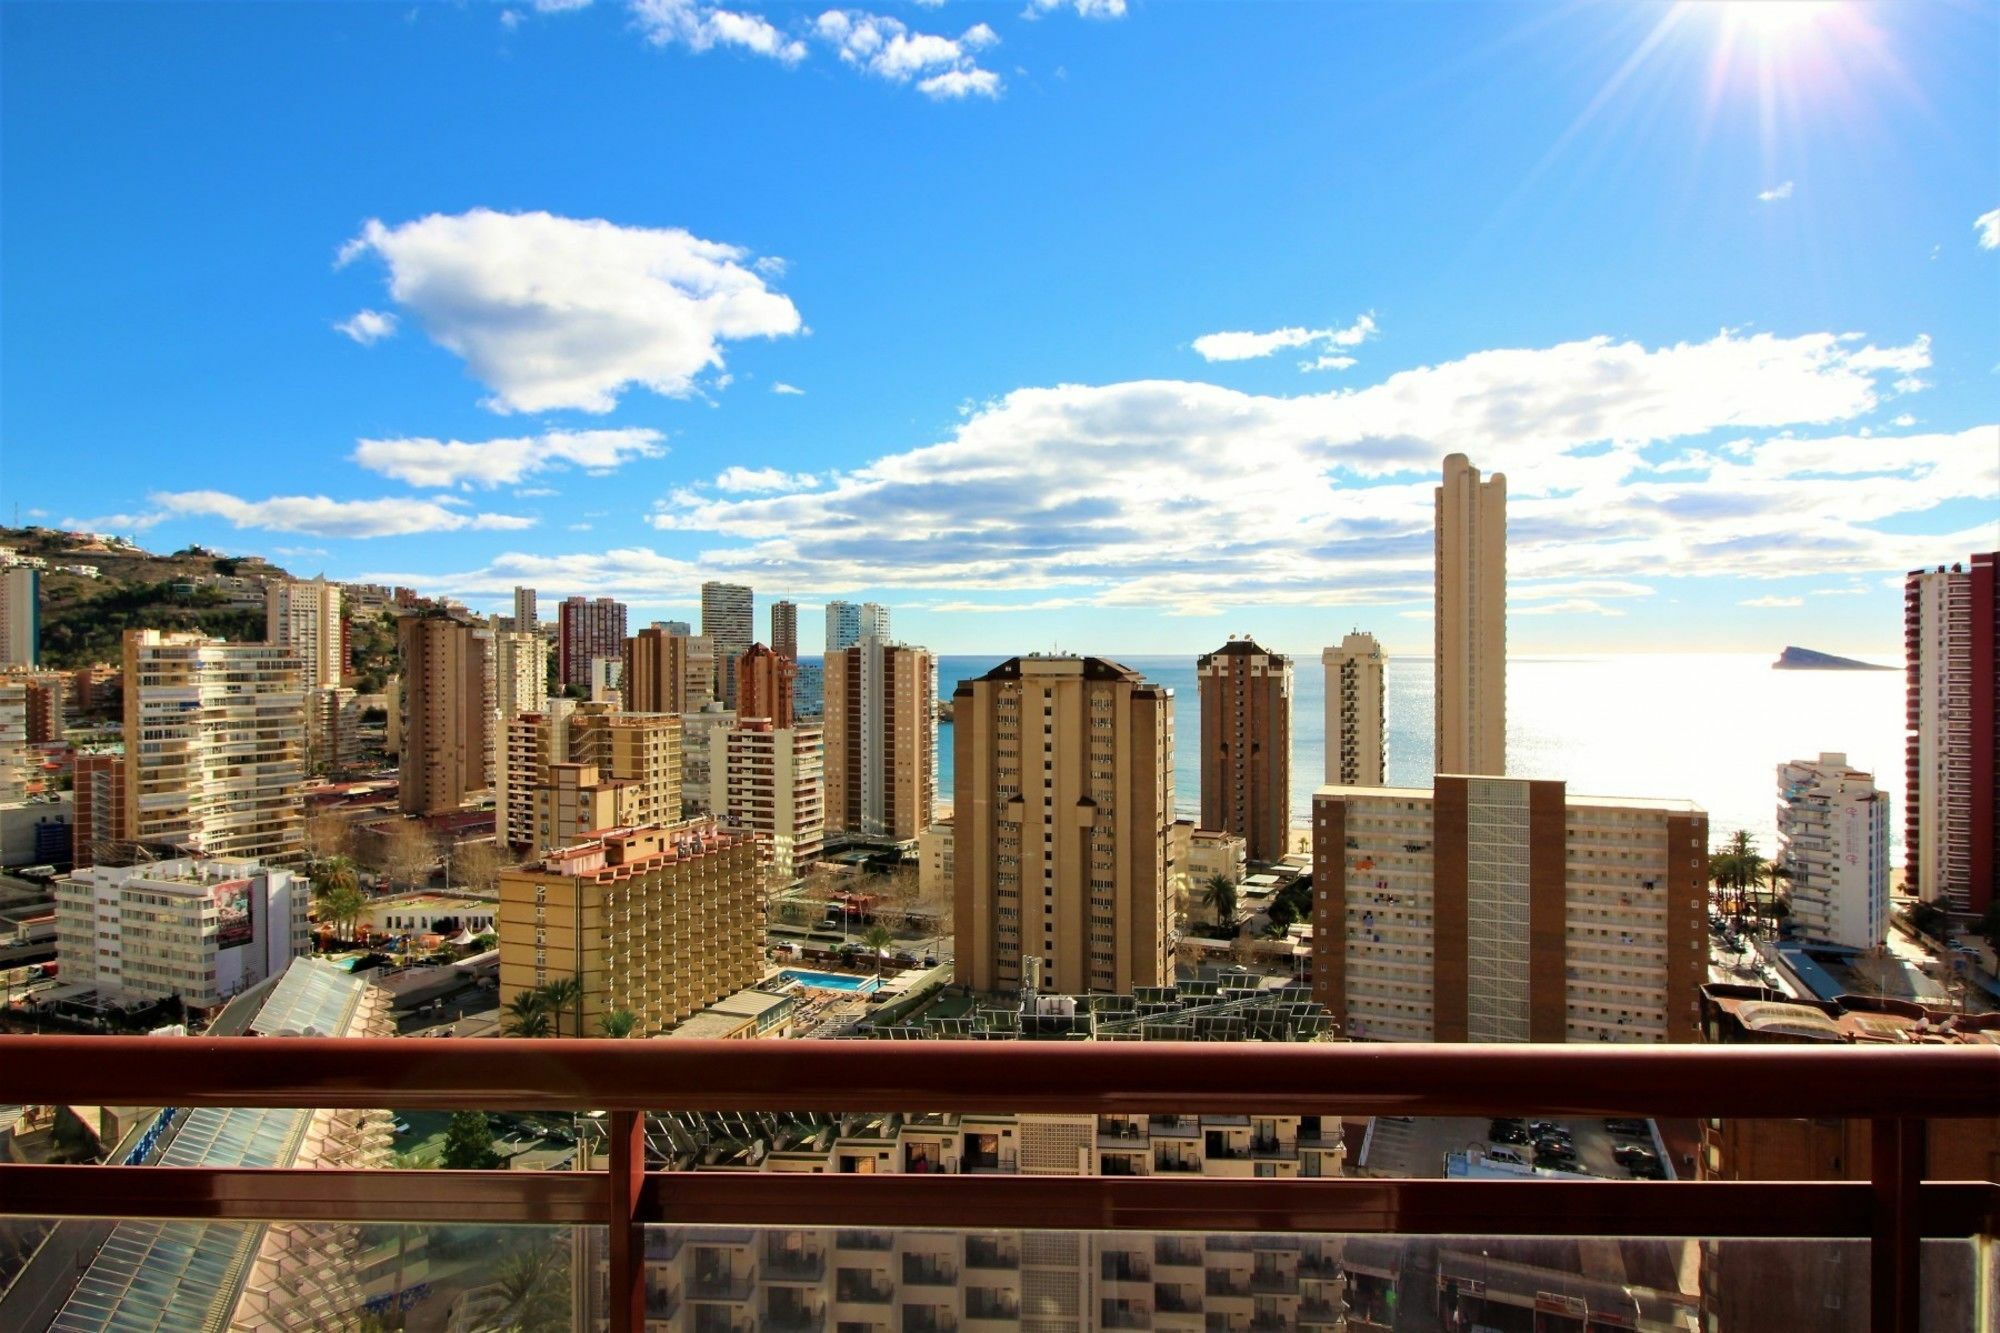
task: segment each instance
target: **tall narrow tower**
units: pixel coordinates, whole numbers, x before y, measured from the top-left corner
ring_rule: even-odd
[[[1505,775],[1506,612],[1505,479],[1499,472],[1484,481],[1462,453],[1444,459],[1442,484],[1435,490],[1435,772],[1447,774]]]
[[[715,695],[733,709],[737,699],[736,669],[738,661],[754,640],[753,593],[749,586],[710,581],[701,584],[701,632],[713,645],[717,675]]]
[[[1244,836],[1249,860],[1266,863],[1279,861],[1287,851],[1289,824],[1291,659],[1264,649],[1253,640],[1241,637],[1198,659],[1201,742],[1201,826]]]
[[[1370,633],[1347,633],[1338,647],[1326,647],[1321,654],[1325,678],[1325,783],[1343,786],[1382,786],[1385,781],[1385,658],[1377,640]]]
[[[777,600],[770,605],[771,637],[771,648],[781,657],[796,664],[798,658],[797,641],[797,605],[789,600]]]

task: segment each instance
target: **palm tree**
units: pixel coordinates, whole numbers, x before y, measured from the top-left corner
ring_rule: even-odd
[[[1234,924],[1237,904],[1236,884],[1224,873],[1214,873],[1205,881],[1202,904],[1215,910],[1218,925],[1226,928]]]
[[[366,912],[369,900],[366,894],[352,883],[336,884],[318,896],[317,903],[319,919],[333,928],[337,938],[353,940],[361,916]]]
[[[506,1007],[503,1029],[508,1036],[537,1038],[549,1036],[552,1026],[543,991],[524,991],[516,994]]]
[[[535,1333],[568,1327],[569,1317],[567,1306],[568,1266],[553,1249],[536,1246],[517,1251],[502,1266],[496,1275],[501,1294],[507,1302],[493,1327],[513,1333]]]
[[[556,1035],[561,1035],[563,1019],[566,1013],[574,1008],[575,1034],[582,1035],[582,987],[578,976],[561,977],[544,984],[539,990],[545,1005],[555,1020]]]
[[[622,1038],[629,1037],[636,1027],[637,1022],[636,1015],[629,1010],[618,1009],[599,1016],[597,1027],[600,1035],[609,1038]]]
[[[863,935],[862,942],[874,957],[876,976],[880,978],[884,953],[894,941],[894,935],[886,925],[877,924],[870,927]]]
[[[1720,887],[1734,892],[1738,901],[1738,914],[1766,875],[1766,861],[1758,854],[1747,830],[1737,830],[1722,849],[1710,856],[1710,877]]]

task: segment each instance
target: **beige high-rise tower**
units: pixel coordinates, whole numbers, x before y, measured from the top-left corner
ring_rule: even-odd
[[[823,715],[826,745],[827,831],[886,837],[902,842],[914,840],[933,820],[936,780],[935,657],[925,648],[886,642],[867,634],[851,647],[826,653],[823,659]]]
[[[976,680],[961,681],[954,695],[956,980],[978,991],[1018,992],[1039,963],[1039,988],[1048,993],[1122,992],[1172,983],[1173,705],[1171,692],[1118,663],[1095,657],[1033,656],[1011,659]]]
[[[404,813],[421,815],[458,810],[471,794],[488,789],[487,770],[493,751],[489,733],[494,712],[490,691],[495,674],[488,670],[491,633],[443,615],[410,614],[398,620],[398,637],[402,671],[400,801]]]
[[[266,585],[266,641],[290,649],[300,658],[303,688],[308,691],[339,686],[346,664],[343,659],[341,625],[341,594],[339,585],[320,579],[304,581],[275,581]]]
[[[1385,780],[1386,755],[1385,660],[1379,644],[1371,634],[1356,632],[1347,634],[1338,647],[1326,647],[1321,654],[1325,678],[1325,782],[1346,786],[1381,786]]]
[[[1286,853],[1289,824],[1291,660],[1268,651],[1249,638],[1237,638],[1198,659],[1197,672],[1200,695],[1202,827],[1244,836],[1249,860],[1275,863]]]
[[[1505,475],[1496,473],[1484,482],[1464,454],[1451,454],[1443,462],[1443,483],[1435,490],[1435,772],[1445,774],[1504,775],[1506,759],[1506,554]]]

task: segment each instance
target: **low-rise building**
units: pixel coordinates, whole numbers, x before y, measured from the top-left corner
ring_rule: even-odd
[[[192,1009],[209,1009],[247,988],[283,972],[291,960],[308,953],[308,883],[288,871],[241,860],[178,859],[127,866],[94,865],[56,880],[58,952],[64,983],[90,987],[108,1002],[152,1001],[178,996]]]
[[[954,824],[950,816],[930,824],[918,837],[919,894],[924,902],[944,902],[955,892]]]
[[[493,930],[497,921],[498,901],[490,897],[433,892],[418,892],[371,899],[360,921],[375,937],[408,934],[454,933],[467,930],[475,935]]]
[[[639,1034],[662,1031],[708,1005],[757,981],[762,972],[763,875],[756,840],[707,820],[611,831],[501,873],[499,919],[501,1003],[558,979],[576,978],[583,992],[577,1006],[558,1017],[559,1032],[570,1035],[594,1033],[599,1017],[621,1009],[635,1014]]]
[[[783,1038],[791,1035],[799,1001],[796,992],[781,993],[752,989],[719,1000],[686,1019],[665,1036],[678,1039],[738,1039]]]

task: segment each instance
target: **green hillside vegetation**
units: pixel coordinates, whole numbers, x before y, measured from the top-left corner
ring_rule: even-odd
[[[198,632],[231,641],[254,641],[263,638],[265,622],[262,609],[231,604],[214,587],[179,588],[175,585],[213,576],[285,577],[287,572],[255,556],[229,557],[196,547],[162,556],[131,546],[104,547],[57,530],[0,528],[0,544],[55,563],[92,565],[100,571],[100,578],[47,570],[42,571],[41,658],[43,666],[59,669],[120,660],[123,631],[135,628]]]

